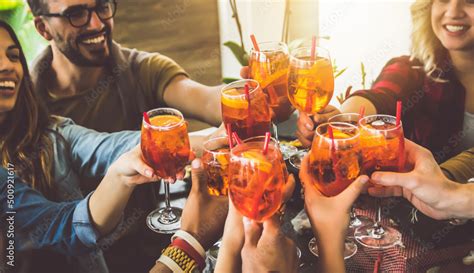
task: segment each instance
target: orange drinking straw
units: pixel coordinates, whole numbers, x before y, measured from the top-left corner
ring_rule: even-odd
[[[314,61],[315,60],[316,46],[316,36],[313,35],[312,38],[311,56],[311,61]]]
[[[364,117],[365,113],[365,106],[361,106],[359,112],[359,121]]]
[[[232,136],[235,141],[236,141],[238,145],[242,144],[242,141],[241,140],[236,133],[237,132],[232,132]]]
[[[268,94],[272,103],[279,100],[278,99],[278,98],[275,90],[273,86],[269,84],[267,87]],[[254,48],[256,51],[260,52],[260,50],[254,34],[251,34],[250,37],[252,41]],[[264,70],[260,70],[260,73],[262,78],[266,78],[265,72]]]
[[[271,137],[270,132],[266,132],[265,134],[265,138],[263,150],[263,154],[265,155],[267,153],[269,144],[270,138]]]
[[[254,48],[256,51],[260,51],[259,47],[254,34],[251,34],[250,37],[252,41]]]
[[[397,101],[396,118],[396,126],[398,127],[400,125],[401,119],[402,105],[402,101]]]
[[[231,124],[230,123],[226,125],[227,134],[228,138],[229,146],[230,149],[233,149],[233,145],[232,136]]]

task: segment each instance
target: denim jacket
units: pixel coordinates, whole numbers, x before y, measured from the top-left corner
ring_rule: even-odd
[[[119,237],[123,220],[119,224],[108,236],[100,237],[92,222],[88,205],[88,200],[91,194],[84,198],[80,190],[79,176],[104,176],[109,166],[121,155],[139,143],[140,139],[140,131],[126,131],[114,133],[100,133],[74,124],[69,118],[55,117],[56,121],[52,127],[50,135],[54,146],[54,180],[60,203],[50,202],[40,193],[32,189],[18,178],[13,177],[15,166],[9,166],[8,170],[0,169],[0,185],[1,219],[6,219],[13,214],[15,221],[15,249],[26,263],[22,264],[20,271],[39,272],[50,271],[51,264],[59,261],[44,260],[44,252],[54,252],[63,254],[60,259],[65,260],[66,272],[108,272],[102,252],[98,246],[104,241]],[[14,203],[11,207],[7,206],[9,197],[12,178],[14,182]],[[41,257],[39,265],[34,257],[36,253]],[[9,230],[8,222],[2,229]]]

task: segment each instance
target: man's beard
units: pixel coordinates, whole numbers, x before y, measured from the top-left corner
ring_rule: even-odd
[[[102,31],[93,33],[89,33],[85,35],[80,35],[76,37],[71,38],[67,40],[65,38],[58,34],[54,40],[58,48],[67,59],[72,63],[78,66],[85,67],[99,67],[103,66],[107,63],[111,56],[111,50],[112,40],[111,33],[107,27]],[[105,36],[109,54],[107,56],[105,50],[95,51],[92,52],[93,59],[88,58],[81,53],[79,48],[81,39],[82,41],[85,36],[92,36],[99,33],[104,33]]]

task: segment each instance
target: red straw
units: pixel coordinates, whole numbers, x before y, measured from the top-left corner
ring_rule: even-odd
[[[336,180],[338,180],[338,175],[337,168],[335,168],[337,161],[336,155],[335,152],[335,142],[334,137],[333,130],[330,124],[328,124],[328,133],[330,137],[332,142],[330,154],[331,154],[332,163],[332,167],[336,176]]]
[[[266,132],[265,134],[265,138],[263,150],[263,154],[265,155],[267,153],[270,140],[271,134],[270,136],[270,132]]]
[[[148,115],[147,112],[143,112],[143,115],[144,119],[146,122],[147,123],[150,125],[151,125],[151,123]]]
[[[276,91],[273,86],[274,85],[269,84],[269,85],[265,87],[270,98],[271,103],[277,103],[278,101],[278,97]],[[260,50],[255,36],[252,34],[250,36],[255,50],[260,52]],[[261,76],[264,80],[266,78],[266,74],[264,69],[263,69],[261,70],[260,71]]]
[[[242,141],[241,140],[236,133],[237,132],[232,132],[232,136],[235,141],[236,141],[238,145],[242,144]]]
[[[361,106],[359,112],[359,120],[360,120],[364,117],[365,113],[365,106]]]
[[[334,150],[335,148],[335,142],[334,137],[333,130],[330,124],[328,124],[328,133],[332,142],[332,146],[331,150]]]
[[[249,88],[248,84],[245,84],[244,88],[245,92],[245,95],[247,100],[250,106],[250,99]]]
[[[397,101],[396,118],[396,126],[399,126],[401,121],[402,104],[402,101]]]
[[[379,273],[380,265],[381,265],[382,255],[383,254],[379,253],[376,261],[375,261],[373,273]]]
[[[316,36],[313,36],[312,39],[311,55],[311,61],[314,61],[315,60],[316,48]]]
[[[254,35],[255,34],[251,34],[250,37],[252,41],[254,48],[256,51],[260,51],[258,44]]]
[[[229,148],[232,149],[233,149],[233,145],[232,136],[231,124],[230,123],[226,125],[228,140],[229,144]]]

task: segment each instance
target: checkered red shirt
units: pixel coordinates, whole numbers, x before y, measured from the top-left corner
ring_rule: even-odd
[[[410,60],[408,56],[402,56],[389,61],[383,69],[370,90],[361,90],[356,92],[351,96],[361,96],[370,100],[376,108],[379,114],[395,115],[397,99],[403,101],[403,124],[405,136],[430,150],[438,161],[442,162],[453,156],[462,136],[462,132],[465,107],[465,89],[455,76],[450,64],[445,65],[438,75],[447,82],[438,82],[427,76],[419,62]]]

